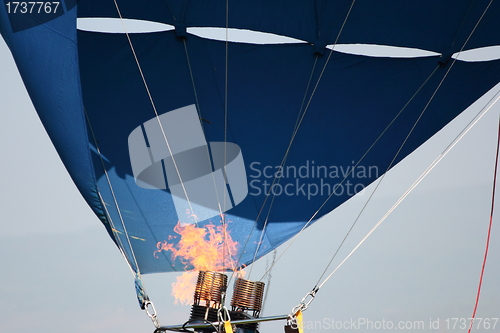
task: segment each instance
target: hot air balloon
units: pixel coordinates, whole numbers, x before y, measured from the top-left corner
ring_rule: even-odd
[[[105,227],[136,276],[137,293],[141,307],[151,312],[149,297],[142,288],[141,276],[145,274],[193,269],[193,263],[170,253],[180,246],[179,230],[214,227],[224,238],[221,251],[224,257],[218,272],[250,265],[356,195],[418,148],[498,82],[500,75],[499,57],[478,58],[477,54],[498,47],[499,4],[487,1],[458,1],[452,5],[429,2],[403,5],[391,0],[383,4],[364,1],[265,2],[242,3],[209,1],[174,3],[153,0],[140,5],[131,1],[84,1],[34,3],[7,2],[1,13],[1,33],[12,52],[39,117],[79,191]],[[223,249],[229,236],[239,246]],[[252,306],[236,306],[234,312],[253,310]],[[393,51],[392,55],[376,54],[382,49]],[[316,290],[304,302],[313,300]],[[237,329],[255,331],[251,326]],[[211,322],[222,321],[215,315]]]

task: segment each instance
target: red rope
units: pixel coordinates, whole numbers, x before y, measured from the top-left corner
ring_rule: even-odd
[[[477,293],[474,307],[469,328],[467,333],[470,333],[472,328],[478,305],[482,284],[485,267],[489,248],[490,238],[492,226],[493,219],[494,205],[495,200],[496,184],[498,165],[499,156],[500,136],[500,117],[499,120],[499,129],[497,143],[496,156],[493,185],[492,195],[492,199],[489,224],[487,235],[485,251],[479,281]]]

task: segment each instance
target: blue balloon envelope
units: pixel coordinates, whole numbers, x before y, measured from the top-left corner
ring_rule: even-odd
[[[499,2],[457,0],[451,5],[428,0],[415,3],[396,1],[348,1],[228,1],[228,20],[225,2],[211,1],[178,2],[121,0],[116,3],[89,0],[62,2],[48,12],[22,13],[4,5],[0,10],[0,30],[12,52],[36,110],[74,182],[136,272],[149,273],[191,269],[167,251],[157,252],[159,244],[178,241],[175,225],[196,222],[199,227],[225,223],[233,240],[239,243],[238,253],[232,253],[236,266],[249,265],[355,195],[425,142],[500,80],[500,61],[496,60],[469,62],[455,59],[458,52],[500,45],[500,15]],[[424,50],[426,56],[376,57],[343,51],[342,45],[361,45]],[[111,25],[121,23],[160,27],[153,30],[112,32],[98,26],[96,17]]]

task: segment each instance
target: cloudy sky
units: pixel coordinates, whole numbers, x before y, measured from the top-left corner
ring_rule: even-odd
[[[0,330],[11,333],[35,330],[40,333],[75,332],[152,332],[154,328],[149,319],[139,308],[135,296],[133,277],[124,260],[98,220],[76,190],[48,138],[27,95],[8,49],[2,39],[0,45],[0,139],[1,173],[0,206],[2,214],[0,226]],[[406,330],[426,332],[464,332],[461,319],[472,315],[488,225],[499,110],[499,106],[492,108],[325,285],[303,317],[309,332],[329,332],[338,320],[345,330],[374,331],[383,322],[406,326]],[[367,198],[366,194],[348,202],[304,232],[283,256],[273,270],[264,315],[287,314],[314,285],[347,230]],[[421,173],[441,152],[479,111],[475,106],[466,112],[393,170],[385,179],[331,269],[335,267],[379,220]],[[494,220],[490,251],[477,317],[490,318],[491,327],[482,326],[474,332],[500,332],[500,322],[493,326],[500,313],[500,220],[497,216]],[[160,274],[144,277],[145,286],[157,308],[162,325],[180,324],[188,319],[189,307],[175,305],[169,289],[177,274]],[[251,279],[259,279],[270,259],[262,258],[252,273]],[[282,323],[262,325],[262,332],[280,332]]]

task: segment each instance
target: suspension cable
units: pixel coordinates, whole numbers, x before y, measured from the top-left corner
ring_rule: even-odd
[[[87,113],[84,108],[84,112],[90,131],[90,133],[93,139],[95,147],[99,157],[112,198],[120,220],[121,225],[125,235],[134,263],[135,269],[133,269],[131,264],[124,251],[125,248],[118,234],[118,231],[115,226],[110,214],[102,197],[99,192],[100,198],[109,221],[114,235],[118,243],[120,249],[122,253],[125,257],[128,264],[132,271],[140,274],[140,269],[132,246],[118,202],[109,176],[106,168],[104,162],[94,131]]]
[[[223,168],[224,178],[226,178],[225,172],[225,168],[227,164],[227,137],[228,115],[228,46],[229,38],[228,40],[229,10],[229,0],[226,0],[225,13],[225,76],[224,83],[225,81],[224,94],[224,157]],[[227,251],[231,260],[232,260],[232,256],[229,249],[229,246],[227,246],[227,238],[225,214],[226,210],[226,198],[227,184],[224,184],[223,203],[223,211],[221,211],[221,220],[223,228],[223,262],[225,265],[225,261],[226,251]],[[230,268],[233,270],[233,275],[236,270],[236,265]]]
[[[280,168],[284,167],[285,164],[293,143],[300,127],[306,114],[324,73],[331,57],[333,50],[339,39],[342,33],[346,23],[351,13],[353,7],[356,0],[353,0],[346,15],[337,35],[332,48],[329,53],[328,57],[324,64],[319,76],[317,80],[302,114],[300,116],[301,110],[299,110],[299,119],[296,124],[284,155],[280,164]],[[271,194],[273,198],[269,209],[267,214],[267,218],[270,214],[271,208],[274,201],[275,194],[272,190],[277,181],[279,182],[277,175],[275,174],[273,181],[270,186],[260,210],[255,220],[254,225],[251,231],[249,238],[250,238],[261,215],[268,199]],[[268,222],[268,218],[265,219],[263,228],[261,233],[264,233]],[[256,253],[260,247],[259,243],[257,247]],[[313,68],[314,71],[316,64],[316,61]],[[307,94],[307,89],[304,96],[304,98]],[[261,240],[263,237],[261,235]],[[254,257],[256,257],[255,253]]]
[[[112,232],[117,243],[119,251],[124,257],[132,273],[135,277],[136,293],[141,307],[151,319],[156,328],[160,327],[160,323],[158,319],[154,305],[150,300],[144,287],[141,280],[141,274],[140,269],[135,252],[132,246],[129,234],[126,227],[113,187],[104,162],[103,156],[100,150],[93,128],[86,110],[84,108],[84,113],[88,124],[93,141],[103,169],[107,183],[111,193],[121,224],[123,230],[134,262],[135,270],[133,267],[128,257],[125,252],[125,248],[116,228],[114,224],[113,219],[100,192],[97,192],[104,209],[108,221],[111,227]]]
[[[245,249],[257,225],[257,223],[264,209],[266,202],[268,198],[271,193],[269,190],[266,194],[266,196],[257,216],[253,224],[249,235],[246,240],[238,258],[237,265],[241,265],[241,259]],[[299,122],[302,116],[302,108],[307,97],[307,93],[309,89],[316,66],[318,58],[317,54],[315,60],[311,70],[308,83],[305,90],[301,106],[298,113],[296,123],[295,123],[293,132],[297,131],[299,126]],[[259,248],[264,236],[265,226],[262,231],[260,236],[259,243],[257,246]],[[282,166],[286,162],[287,154],[285,154],[281,164]],[[253,265],[250,267],[249,276],[250,276],[252,271]],[[258,249],[254,252],[254,258],[256,258],[257,253]],[[276,181],[276,176],[273,180],[273,185]],[[228,282],[231,282],[233,276],[231,276]],[[272,186],[269,187],[272,188]]]
[[[265,202],[270,194],[272,194],[272,198],[270,204],[259,239],[254,254],[252,262],[256,260],[257,255],[263,242],[269,217],[274,203],[275,197],[275,193],[271,190],[276,182],[278,185],[282,179],[275,176],[266,197],[253,226],[252,231],[253,233],[253,228],[255,228],[257,222],[265,206]],[[298,130],[300,120],[303,114],[303,109],[312,80],[314,74],[318,59],[319,55],[316,55],[315,59],[304,94],[294,127],[294,132]],[[281,167],[285,166],[288,154],[286,153],[281,163]],[[253,265],[252,265],[249,272],[248,277],[252,274]],[[248,241],[250,237],[246,240]]]
[[[484,115],[500,98],[499,96],[486,110],[484,108],[480,110],[481,115],[476,115],[477,119],[473,120],[452,142],[431,164],[399,199],[379,221],[369,233],[363,239],[327,278],[321,283],[319,287],[322,287],[326,282],[333,274],[368,237],[394,210],[408,195],[430,172],[451,150]]]
[[[190,208],[191,212],[193,212],[192,206],[181,176],[176,162],[170,146],[165,133],[163,126],[161,122],[147,82],[133,45],[129,34],[127,30],[120,10],[116,0],[113,0],[122,24],[126,36],[134,58],[146,90],[161,131],[169,152],[178,177],[183,190]],[[195,221],[197,225],[197,221],[195,220]]]
[[[195,103],[199,118],[202,119],[201,107],[199,103],[197,91],[195,83],[194,76],[192,68],[189,54],[186,42],[184,38],[183,42],[188,68],[193,89],[193,93],[195,98]],[[219,212],[219,216],[223,219],[223,213],[224,211],[221,205],[221,202],[217,187],[214,173],[212,172],[211,174],[216,196],[217,204]],[[210,158],[210,151],[207,144],[206,149],[208,164],[212,165]],[[203,126],[201,126],[204,137],[206,138],[205,130]],[[225,193],[223,193],[225,198]]]
[[[355,169],[364,159],[373,148],[380,140],[408,106],[411,102],[433,76],[439,67],[438,65],[429,75],[426,79],[401,109],[389,123],[386,127],[374,141],[356,163],[351,170],[335,187],[330,195],[311,218],[307,222],[303,227],[291,240],[291,241],[275,262],[276,263],[284,254],[291,246],[299,236],[307,227],[313,220],[318,213],[330,198],[335,194],[337,190],[347,179],[352,173]],[[351,227],[347,234],[349,234],[351,230],[354,226],[359,217],[358,217]],[[268,272],[266,271],[260,280],[264,278]]]

